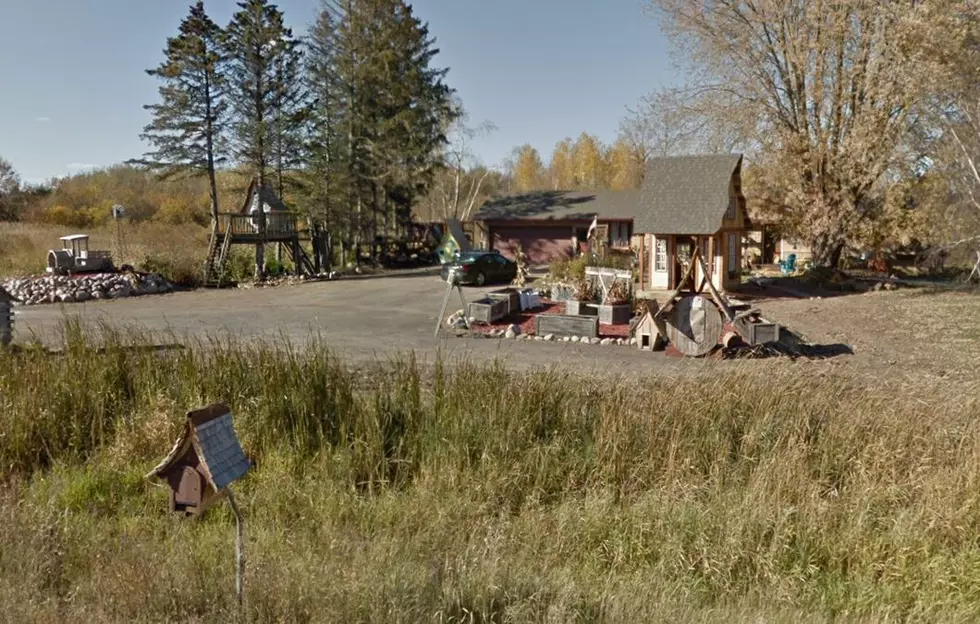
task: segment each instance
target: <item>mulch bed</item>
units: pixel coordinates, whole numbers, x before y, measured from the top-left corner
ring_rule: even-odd
[[[491,324],[478,323],[473,325],[472,330],[481,333],[488,333],[494,330],[505,329],[513,324],[519,325],[522,334],[535,335],[535,317],[540,314],[561,314],[565,312],[565,304],[548,300],[541,300],[543,307],[532,311],[523,311],[515,315],[510,316]],[[614,325],[599,323],[599,338],[627,338],[629,334],[629,324]]]

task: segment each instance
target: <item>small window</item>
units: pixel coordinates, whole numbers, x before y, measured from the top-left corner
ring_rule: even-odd
[[[736,201],[734,197],[730,197],[728,206],[725,214],[725,218],[733,221],[736,217]]]
[[[740,271],[739,254],[740,256],[740,238],[738,234],[730,233],[728,236],[728,265],[727,272],[730,278],[731,277],[738,275]]]
[[[655,256],[655,271],[662,272],[667,272],[667,241],[664,239],[656,239]]]

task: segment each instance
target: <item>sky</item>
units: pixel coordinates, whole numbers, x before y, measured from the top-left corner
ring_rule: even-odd
[[[414,13],[427,23],[440,51],[435,64],[450,69],[446,82],[458,92],[474,126],[489,120],[497,129],[471,143],[476,156],[485,166],[500,166],[514,148],[527,142],[537,148],[546,162],[556,142],[588,130],[607,143],[613,141],[626,110],[644,95],[677,79],[656,19],[644,10],[644,0],[415,0]],[[166,38],[174,35],[192,0],[1,0],[0,31],[0,156],[9,160],[25,182],[35,183],[139,157],[147,148],[138,136],[149,118],[142,105],[156,102],[158,83],[144,72],[162,62]],[[297,36],[305,33],[319,9],[319,0],[281,0],[277,3]],[[236,8],[234,0],[206,0],[207,11],[218,24],[225,25]]]

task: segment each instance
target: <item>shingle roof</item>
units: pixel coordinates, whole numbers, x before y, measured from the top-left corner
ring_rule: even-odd
[[[631,219],[636,216],[640,194],[639,190],[615,191],[538,191],[504,196],[490,200],[484,204],[474,217],[475,220],[589,220],[597,215],[601,219]]]
[[[640,191],[638,215],[634,222],[634,231],[655,234],[713,234],[719,230],[729,203],[729,188],[731,176],[741,168],[742,154],[721,154],[717,155],[680,156],[653,159],[648,163]]]

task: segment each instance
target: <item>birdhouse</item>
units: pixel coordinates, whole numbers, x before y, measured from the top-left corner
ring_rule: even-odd
[[[233,427],[231,411],[225,404],[215,404],[199,410],[188,412],[184,428],[167,457],[148,474],[146,478],[158,478],[166,482],[171,491],[170,502],[171,511],[197,517],[223,496],[228,485],[245,475],[250,467]]]
[[[658,326],[653,316],[656,310],[650,311],[645,312],[636,325],[634,331],[637,347],[641,350],[651,351],[659,349],[662,345],[663,341],[663,335]]]
[[[10,294],[0,286],[0,345],[6,346],[11,343],[13,335],[13,313],[12,306],[14,302],[19,302],[19,299]]]

